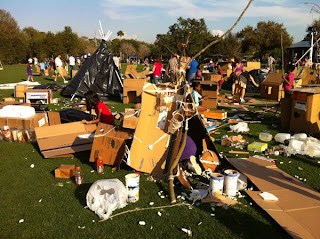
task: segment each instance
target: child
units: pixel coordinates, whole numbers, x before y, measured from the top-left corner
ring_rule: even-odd
[[[27,72],[28,76],[27,80],[28,82],[30,78],[32,81],[33,82],[34,82],[32,74],[32,63],[29,62],[27,66]]]
[[[202,73],[201,69],[201,65],[200,63],[197,67],[196,78],[196,80],[202,80]]]
[[[202,97],[200,93],[201,88],[201,84],[198,82],[193,82],[192,84],[193,90],[191,94],[195,103],[196,108],[197,107],[199,111],[205,111],[206,109],[206,107],[202,106],[200,106],[200,102],[203,101],[203,100],[209,98],[206,96]]]
[[[94,124],[100,122],[108,124],[115,125],[114,120],[114,118],[111,112],[107,106],[101,101],[96,93],[92,91],[88,91],[85,95],[86,100],[86,104],[87,110],[91,112],[91,109],[95,109],[96,115],[97,115],[97,119],[91,121],[83,120],[82,121],[83,123],[88,124]]]
[[[284,81],[283,82],[283,86],[285,93],[286,97],[288,95],[289,91],[289,90],[293,89],[294,78],[293,69],[294,71],[294,66],[290,64],[291,65],[287,65],[287,75],[283,75],[282,77]]]

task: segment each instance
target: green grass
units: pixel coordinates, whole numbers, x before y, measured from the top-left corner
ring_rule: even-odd
[[[112,172],[111,168],[106,166],[104,175],[98,175],[95,171],[95,164],[89,162],[89,152],[78,154],[73,157],[49,159],[44,159],[40,153],[37,144],[19,143],[11,143],[0,141],[0,166],[1,170],[0,179],[0,192],[1,196],[0,211],[2,222],[0,233],[0,238],[188,238],[181,228],[187,228],[192,230],[194,238],[289,238],[285,231],[268,215],[255,204],[250,205],[251,201],[248,197],[239,199],[241,203],[227,209],[217,208],[215,212],[211,211],[210,204],[196,204],[190,209],[186,206],[163,209],[161,218],[157,214],[157,210],[140,211],[121,215],[105,222],[99,223],[99,219],[93,212],[86,208],[86,194],[91,184],[100,179],[118,178],[123,182],[126,174],[133,171],[123,164],[119,172]],[[318,162],[305,156],[294,156],[290,158],[279,156],[276,164],[283,170],[292,175],[296,174],[307,179],[307,184],[319,191],[320,187],[319,177],[320,171]],[[149,175],[142,173],[140,181],[140,200],[136,203],[114,212],[115,213],[137,208],[151,207],[148,202],[154,202],[154,206],[171,205],[168,198],[161,199],[158,195],[158,191],[163,191],[163,195],[168,195],[168,186],[166,182],[155,183],[148,180]],[[258,133],[264,130],[269,130],[273,135],[281,130],[279,126],[279,119],[271,114],[265,114],[261,124],[249,124],[250,130],[254,137],[245,137],[249,142],[258,141]],[[74,179],[58,179],[54,177],[54,170],[62,164],[73,164],[81,167],[84,177],[84,184],[79,187],[75,186]],[[17,82],[26,77],[25,66],[4,66],[5,70],[0,72],[0,83]],[[125,105],[118,102],[110,102],[110,107],[113,112],[119,112],[133,104]],[[55,92],[53,97],[59,97],[66,102],[48,106],[52,110],[58,110],[68,106],[68,101]],[[228,126],[220,128],[221,135],[213,135],[213,137],[220,137],[225,134],[232,135],[237,134],[228,132]],[[45,77],[35,76],[35,79],[43,84],[52,83]],[[216,144],[217,148],[226,154],[231,148]],[[4,98],[12,95],[14,90],[0,91]],[[175,189],[178,196],[183,190],[181,185],[177,184]],[[139,226],[138,222],[142,220],[146,222],[146,226]],[[257,115],[253,114],[249,116],[255,121]],[[24,219],[24,223],[19,223],[19,219]],[[303,172],[297,169],[302,166]],[[229,111],[229,115],[237,113]],[[210,213],[216,214],[213,218]],[[29,167],[34,163],[34,168]]]

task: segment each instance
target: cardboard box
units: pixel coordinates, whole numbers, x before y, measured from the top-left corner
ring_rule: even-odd
[[[0,108],[1,110],[4,106],[9,105],[16,105],[27,106],[31,106],[31,104],[29,103],[23,103],[18,101],[14,101],[10,102],[0,101]]]
[[[124,79],[123,82],[124,87],[123,88],[123,103],[127,104],[128,103],[140,103],[141,101],[141,96],[143,89],[144,84],[148,81],[145,79]]]
[[[221,78],[221,75],[220,74],[208,73],[203,73],[203,80],[206,81],[210,81],[219,82]]]
[[[284,98],[284,94],[282,74],[278,73],[269,73],[269,74],[265,80],[260,84],[260,94],[261,98],[279,101],[283,98]]]
[[[59,168],[55,169],[55,177],[58,178],[71,178],[74,174],[75,176],[75,165],[61,165]]]
[[[28,85],[21,84],[17,84],[15,87],[14,92],[14,97],[24,98],[25,94],[25,91],[28,90]]]
[[[123,115],[122,126],[123,128],[134,129],[136,128],[138,121],[138,111],[134,109],[125,109],[125,114]]]
[[[2,127],[6,125],[10,127],[11,128],[17,127],[19,129],[33,129],[37,127],[43,127],[48,126],[48,121],[45,113],[36,113],[36,114],[28,118],[23,119],[21,118],[8,118],[0,117],[0,127]]]
[[[209,111],[205,111],[203,114],[205,118],[219,119],[221,120],[227,118],[227,112],[222,110],[217,110],[213,111],[207,110]]]
[[[59,112],[55,112],[47,111],[49,112],[45,112],[47,117],[47,119],[49,126],[54,125],[62,124],[61,123],[60,114]]]
[[[123,130],[119,130],[119,128],[114,126],[102,123],[99,123],[97,127],[96,133],[94,139],[90,156],[89,161],[95,163],[100,155],[102,159],[105,164],[115,166],[119,169],[123,158],[125,153],[125,140],[131,138],[133,134],[133,131]]]
[[[43,102],[43,104],[48,104],[52,103],[53,99],[52,89],[29,89],[25,91],[25,102],[28,103],[35,104],[39,104],[39,102]]]
[[[86,125],[80,122],[73,122],[71,123],[61,124],[38,128],[35,129],[38,144],[40,151],[45,158],[51,158],[56,156],[84,151],[91,150],[95,132],[96,128],[96,124]]]
[[[261,152],[265,151],[268,147],[268,144],[266,143],[258,142],[254,142],[248,145],[248,151],[252,151]]]

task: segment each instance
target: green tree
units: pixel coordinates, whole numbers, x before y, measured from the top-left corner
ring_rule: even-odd
[[[241,48],[242,46],[241,42],[237,36],[236,34],[230,33],[229,34],[225,36],[225,37],[222,41],[217,44],[217,53],[218,53],[228,58],[233,57],[241,57],[243,53],[242,52]]]
[[[72,28],[69,26],[65,26],[64,31],[58,32],[56,35],[57,38],[61,38],[60,39],[63,43],[64,53],[69,54],[77,55],[79,52],[80,47],[80,43],[79,38],[77,34],[72,32]]]
[[[121,36],[122,38],[124,36],[124,32],[121,30],[120,29],[117,33],[117,35],[121,40]]]
[[[26,58],[25,59],[26,53],[26,46],[24,42],[24,37],[15,19],[11,15],[10,13],[0,8],[0,54],[3,59],[0,59],[3,63],[8,64],[23,62]]]
[[[197,53],[211,42],[215,38],[209,31],[206,24],[204,19],[198,19],[200,20],[190,18],[186,19],[179,17],[176,23],[170,26],[169,27],[169,31],[165,34],[159,34],[157,35],[155,44],[161,49],[161,52],[166,53],[165,55],[169,56],[170,54],[166,48],[166,44],[173,52],[177,52],[182,53],[178,51],[178,45],[186,42],[189,35],[190,35],[189,43],[186,49],[187,55],[193,55]]]
[[[243,52],[250,53],[256,53],[261,60],[266,54],[273,54],[277,57],[281,57],[281,33],[283,37],[283,42],[284,50],[292,44],[293,38],[289,34],[282,24],[277,23],[273,21],[264,22],[266,21],[260,21],[254,29],[252,27],[248,26],[238,33],[238,36],[242,42],[242,48]]]

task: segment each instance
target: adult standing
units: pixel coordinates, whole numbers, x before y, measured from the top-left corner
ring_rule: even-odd
[[[269,72],[274,72],[274,67],[275,59],[271,56],[273,55],[269,55],[268,58],[267,62],[269,70],[271,71]]]
[[[195,59],[189,64],[188,69],[189,69],[187,77],[188,83],[190,84],[196,79],[196,75],[198,63]]]
[[[179,55],[175,54],[169,59],[167,69],[166,68],[166,73],[170,78],[170,82],[176,82],[178,77],[179,66],[178,61],[178,56]]]
[[[244,66],[240,57],[236,59],[238,60],[237,61],[233,69],[232,77],[233,77],[232,91],[232,95],[234,95],[235,91],[235,81],[238,80],[238,79],[240,75],[243,71],[243,68]]]
[[[55,59],[55,65],[56,69],[55,74],[56,72],[54,81],[57,81],[57,78],[60,73],[61,78],[62,77],[64,81],[64,83],[68,83],[68,81],[66,81],[63,75],[63,67],[62,69],[63,64],[61,59],[61,55],[59,54]]]
[[[161,57],[158,57],[156,61],[155,63],[154,61],[153,70],[152,68],[154,82],[155,84],[162,83],[162,78],[161,80],[162,72],[163,65],[162,62]]]
[[[293,63],[291,64],[295,66],[299,63],[297,63],[299,59],[298,58],[298,53],[294,53],[294,55],[291,63]]]
[[[71,70],[76,70],[76,66],[75,65],[76,61],[73,55],[70,55],[69,59],[69,63]]]

